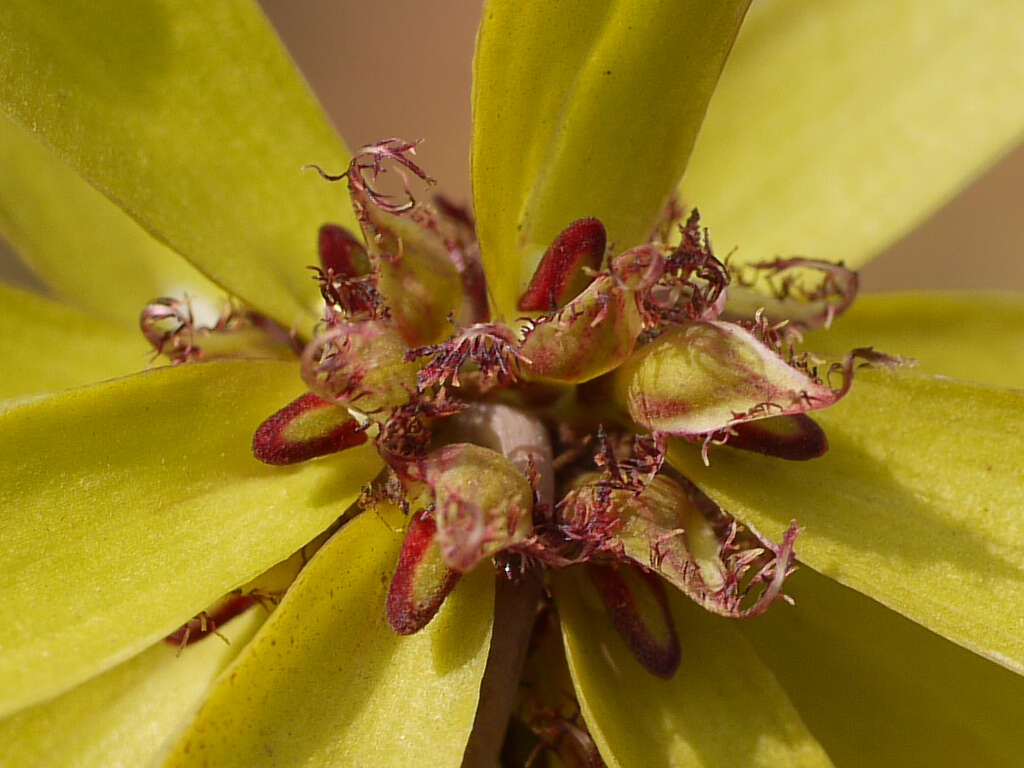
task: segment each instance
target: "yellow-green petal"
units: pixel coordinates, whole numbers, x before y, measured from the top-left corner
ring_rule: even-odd
[[[654,677],[639,664],[607,617],[598,594],[579,573],[564,570],[555,581],[555,594],[572,677],[586,724],[609,768],[666,766],[715,768],[728,765],[756,767],[797,766],[831,766],[831,762],[807,729],[785,693],[731,620],[709,615],[671,588],[667,589],[682,648],[682,663],[671,681]]]
[[[483,258],[497,311],[509,319],[517,316],[516,303],[548,245],[573,219],[592,216],[603,220],[610,242],[620,251],[648,238],[682,173],[711,95],[749,1],[655,0],[573,0],[569,2],[490,0],[484,8],[474,67],[472,174],[474,206]]]
[[[883,4],[853,0],[779,0],[759,4],[745,24],[711,104],[680,193],[687,204],[698,206],[721,254],[736,248],[736,262],[767,260],[779,255],[803,255],[857,266],[866,262],[959,192],[967,182],[1024,137],[1024,56],[1024,6],[1016,0],[943,0],[892,0]]]
[[[75,387],[139,371],[145,368],[151,357],[151,350],[139,332],[60,304],[50,299],[0,283],[0,312],[4,318],[0,340],[0,399]]]
[[[354,223],[344,190],[300,169],[306,163],[319,163],[331,171],[343,170],[349,157],[256,5],[245,0],[208,3],[197,0],[154,0],[145,3],[101,2],[42,4],[29,0],[9,0],[0,9],[0,109],[37,134],[82,175],[217,283],[288,327],[311,318],[317,292],[305,266],[315,261],[317,228],[327,220]]]
[[[1024,438],[1024,392],[995,389],[912,372],[860,370],[847,398],[815,415],[828,436],[830,447],[826,456],[806,462],[790,462],[726,448],[712,450],[710,467],[703,467],[698,450],[678,444],[671,449],[669,459],[725,509],[776,540],[794,518],[803,530],[795,545],[798,557],[816,570],[871,597],[957,643],[1024,674]]]
[[[222,678],[169,755],[165,766],[361,766],[459,766],[472,726],[488,652],[493,605],[493,576],[482,568],[460,582],[431,623],[413,636],[398,636],[387,623],[385,603],[402,536],[393,526],[402,519],[370,512],[357,517],[330,540],[308,564],[269,621]]]
[[[371,447],[363,447],[292,469],[265,467],[251,456],[251,439],[261,421],[302,391],[295,364],[272,362],[217,362],[168,368],[43,398],[0,414],[0,474],[0,595],[0,714],[49,698],[135,654],[227,592],[267,569],[311,540],[345,510],[380,465]]]
[[[0,233],[17,249],[18,254],[64,302],[133,328],[146,301],[161,296],[189,294],[215,300],[223,294],[180,256],[153,237],[46,148],[32,134],[0,114]]]
[[[812,332],[806,336],[806,348],[816,352],[840,355],[858,347],[871,346],[886,353],[914,357],[918,362],[919,370],[992,385],[1024,389],[1024,294],[994,293],[908,293],[867,295],[859,297],[851,309],[835,321],[831,329]]]
[[[180,728],[218,673],[239,653],[268,614],[259,606],[217,629],[229,642],[212,635],[178,652],[177,648],[162,641],[126,662],[52,700],[20,712],[0,723],[0,761],[8,768],[32,768],[49,765],[71,768],[108,768],[112,766],[146,766],[156,757],[162,744]]]
[[[737,623],[762,659],[768,664],[817,738],[838,764],[881,768],[891,766],[935,766],[968,768],[1018,764],[1024,751],[1024,730],[1019,726],[1024,712],[1024,678],[953,644],[854,591],[845,588],[805,567],[787,581],[787,591],[796,601],[795,608],[780,605],[757,620]]]

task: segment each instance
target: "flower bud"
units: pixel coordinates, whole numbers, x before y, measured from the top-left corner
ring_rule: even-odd
[[[433,490],[438,542],[448,566],[461,573],[470,570],[481,560],[525,539],[532,529],[533,489],[524,474],[510,461],[495,451],[468,443],[456,443],[444,447],[428,455],[424,463],[424,480]]]
[[[417,365],[405,361],[406,347],[402,338],[389,324],[377,321],[362,321],[338,325],[318,335],[306,346],[302,356],[302,375],[310,389],[325,400],[369,414],[385,413],[406,402],[416,387]]]

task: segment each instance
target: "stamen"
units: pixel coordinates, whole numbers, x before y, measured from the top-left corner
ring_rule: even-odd
[[[302,462],[315,457],[343,450],[366,442],[367,436],[364,428],[344,409],[324,400],[313,393],[306,393],[264,421],[253,437],[253,452],[256,458],[268,464],[284,465]]]
[[[557,236],[541,259],[528,287],[519,300],[518,309],[522,311],[554,311],[583,290],[589,280],[586,269],[596,270],[600,268],[605,252],[607,235],[603,224],[597,218],[585,218],[573,222]]]
[[[587,574],[600,594],[609,616],[617,630],[641,665],[653,674],[664,679],[671,679],[681,660],[680,644],[663,585],[659,578],[634,566],[619,564],[611,566],[587,565]]]

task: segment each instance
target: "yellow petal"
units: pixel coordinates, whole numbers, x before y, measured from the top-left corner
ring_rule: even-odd
[[[209,3],[198,0],[165,0],[125,4],[114,0],[77,4],[9,0],[0,11],[0,109],[34,132],[93,184],[118,203],[154,235],[186,257],[211,279],[286,326],[311,319],[317,291],[305,267],[315,258],[318,226],[330,219],[355,224],[343,188],[325,183],[314,173],[300,170],[305,163],[319,163],[330,170],[344,170],[349,157],[256,5],[245,0]]]
[[[674,445],[669,460],[728,511],[776,539],[794,518],[804,530],[795,545],[798,557],[822,573],[869,596],[946,637],[1013,670],[1024,673],[1024,500],[1020,494],[1024,483],[1024,394],[930,377],[910,371],[861,371],[844,401],[815,415],[829,438],[830,451],[818,460],[791,463],[726,448],[711,451],[711,467],[704,467],[697,452],[688,446]]]
[[[474,203],[482,254],[496,308],[506,319],[517,317],[516,305],[548,245],[572,220],[597,216],[607,228],[609,240],[619,252],[647,239],[684,169],[709,98],[750,0],[708,3],[697,0],[614,0],[530,3],[490,0],[484,10],[474,66],[472,175]]]
[[[46,703],[29,708],[0,723],[0,753],[7,768],[26,768],[47,765],[81,768],[107,768],[111,766],[147,766],[157,754],[161,744],[179,729],[218,673],[240,652],[267,615],[259,605],[217,630],[230,642],[212,635],[178,653],[175,647],[161,641],[132,659]]]
[[[711,104],[680,193],[687,204],[698,205],[721,254],[737,247],[736,262],[768,260],[778,255],[802,255],[860,266],[919,223],[1024,136],[1024,56],[1024,6],[1015,0],[993,0],[979,5],[971,0],[894,0],[880,4],[853,0],[779,0],[759,4],[745,24]]]
[[[220,362],[163,369],[41,399],[0,414],[0,467],[4,480],[0,490],[0,627],[0,714],[52,696],[132,656],[229,591],[292,554],[338,518],[380,466],[372,448],[364,447],[293,469],[266,467],[251,456],[252,435],[263,419],[304,389],[294,364],[271,362]]]
[[[148,346],[140,333],[11,286],[0,284],[0,308],[4,325],[0,338],[0,398],[7,398],[74,387],[138,371],[144,368],[151,357]]]
[[[803,567],[786,582],[787,591],[796,601],[795,608],[780,605],[755,621],[737,623],[788,693],[812,731],[839,764],[869,767],[901,765],[961,767],[1016,765],[1024,751],[1024,729],[1019,728],[1024,710],[1024,679],[949,642],[863,596]]]
[[[555,582],[555,592],[570,669],[586,723],[603,757],[611,768],[670,766],[831,766],[829,759],[805,727],[786,694],[730,620],[709,615],[670,587],[670,603],[682,647],[682,663],[672,680],[658,679],[641,667],[607,617],[596,591],[574,569],[561,572]]]
[[[176,253],[159,242],[16,123],[0,115],[0,231],[35,273],[65,302],[135,329],[144,303],[159,296],[188,294],[214,300],[223,293]]]
[[[903,293],[860,296],[850,311],[836,320],[831,329],[813,332],[806,337],[806,347],[816,352],[841,355],[856,347],[871,346],[886,353],[914,357],[922,371],[998,386],[1024,388],[1024,295],[1007,293],[948,293],[938,294]]]
[[[488,651],[493,603],[493,577],[484,568],[463,579],[428,626],[412,636],[399,636],[388,626],[385,605],[388,583],[397,561],[402,534],[392,527],[402,517],[366,513],[347,525],[310,561],[269,621],[211,693],[194,721],[173,748],[164,766],[375,766],[458,766],[472,726]]]

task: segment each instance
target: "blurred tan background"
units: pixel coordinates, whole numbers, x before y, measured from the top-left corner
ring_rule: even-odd
[[[439,182],[440,187],[458,199],[468,200],[469,98],[472,50],[481,0],[392,0],[388,3],[348,0],[262,0],[263,6],[351,148],[393,135],[427,139],[419,153],[425,167]],[[1024,289],[1024,150],[1022,146],[923,226],[861,272],[865,290],[924,288],[977,288]]]
[[[368,0],[261,0],[265,10],[351,148],[392,136],[426,140],[419,154],[425,168],[439,181],[439,187],[460,202],[469,200],[468,151],[470,136],[470,107],[471,59],[481,0],[391,0],[385,4]],[[862,287],[867,290],[923,288],[948,289],[986,288],[1024,290],[1024,145],[972,185],[963,194],[862,272]]]

